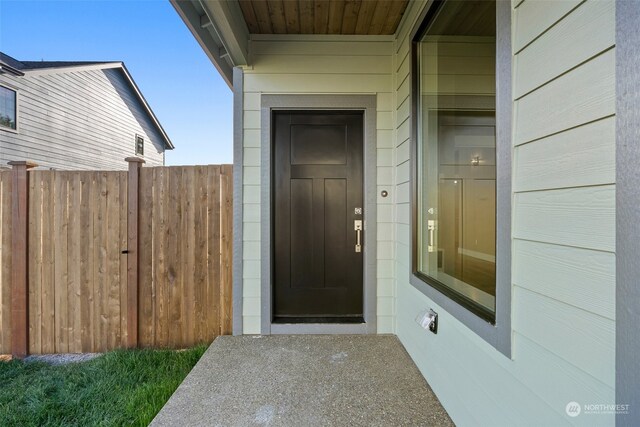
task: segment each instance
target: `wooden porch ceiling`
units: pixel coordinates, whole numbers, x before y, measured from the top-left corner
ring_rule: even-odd
[[[328,34],[387,35],[394,34],[407,7],[409,0],[238,0],[241,10],[250,33],[255,34]]]

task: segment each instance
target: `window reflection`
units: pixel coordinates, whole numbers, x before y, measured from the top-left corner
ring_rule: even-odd
[[[418,180],[418,271],[434,279],[440,285],[490,312],[495,314],[496,250],[495,242],[496,198],[495,105],[495,1],[473,1],[459,2],[449,1],[443,5],[420,43],[419,54]]]

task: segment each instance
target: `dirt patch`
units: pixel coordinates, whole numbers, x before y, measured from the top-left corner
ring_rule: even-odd
[[[24,360],[26,362],[42,362],[47,363],[53,365],[63,365],[71,363],[76,363],[83,362],[94,359],[102,355],[102,353],[83,353],[77,354],[74,353],[70,354],[56,354],[34,355],[27,356]]]

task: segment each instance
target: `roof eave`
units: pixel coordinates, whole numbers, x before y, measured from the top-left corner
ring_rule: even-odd
[[[248,53],[249,33],[238,3],[234,1],[208,0],[169,0],[177,12],[230,88],[232,88],[233,72],[234,67],[248,65]]]
[[[125,66],[124,63],[120,63],[123,72],[129,83],[134,90],[136,94],[140,100],[147,113],[154,123],[162,136],[165,142],[165,149],[173,150],[175,147],[169,138],[167,134],[154,113],[140,90]]]
[[[11,74],[18,76],[23,76],[24,74],[23,72],[4,63],[0,63],[0,74],[8,73]]]

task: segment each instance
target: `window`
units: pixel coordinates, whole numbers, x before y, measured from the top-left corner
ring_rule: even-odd
[[[135,154],[138,155],[144,155],[144,139],[141,135],[136,135],[135,140]]]
[[[3,127],[16,130],[17,126],[17,96],[16,91],[10,89],[2,86],[0,86],[0,127]]]
[[[510,55],[503,55],[500,60],[508,62],[507,67],[497,63],[497,52],[507,44],[510,53],[510,23],[507,10],[500,14],[502,3],[490,0],[437,1],[425,12],[423,21],[414,30],[412,42],[412,100],[413,104],[412,127],[412,179],[413,239],[412,284],[480,334],[484,334],[494,344],[508,342],[510,333],[502,332],[501,338],[496,338],[497,312],[503,306],[502,325],[509,325],[510,268],[496,268],[510,263],[510,129],[511,101],[510,84]],[[502,28],[502,47],[497,46],[497,28]],[[502,18],[502,26],[497,25],[497,16]],[[501,91],[497,94],[496,87],[501,81]]]

